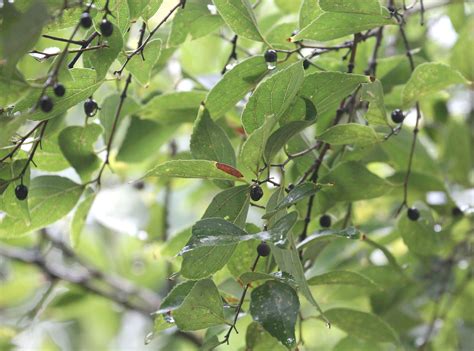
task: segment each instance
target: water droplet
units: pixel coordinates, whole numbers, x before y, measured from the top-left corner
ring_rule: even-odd
[[[153,332],[151,332],[147,334],[144,341],[145,345],[147,345],[154,339],[155,335],[155,333]]]
[[[179,276],[179,272],[176,272],[172,274],[168,277],[168,280],[172,280],[171,281],[175,279],[175,278]]]
[[[173,317],[172,318],[171,314],[166,314],[162,317],[164,317],[164,319],[166,322],[172,324],[170,323],[175,323],[175,321]]]
[[[270,70],[272,70],[276,68],[276,64],[273,62],[267,62],[267,68]]]

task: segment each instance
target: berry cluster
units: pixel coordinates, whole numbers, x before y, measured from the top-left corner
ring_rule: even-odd
[[[106,13],[99,26],[101,34],[105,37],[110,37],[112,34],[114,29],[113,25],[107,18],[107,13]],[[54,104],[51,98],[47,95],[42,95],[39,101],[39,106],[43,112],[47,113],[53,111]],[[81,14],[79,22],[83,28],[88,29],[92,26],[93,23],[92,18],[89,12],[89,8]],[[84,108],[87,116],[92,116],[96,114],[97,108],[97,104],[91,98],[84,104]],[[62,97],[65,95],[66,89],[64,85],[56,81],[53,86],[53,90],[54,94],[58,97]]]

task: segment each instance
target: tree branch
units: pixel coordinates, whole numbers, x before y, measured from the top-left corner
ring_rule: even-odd
[[[184,8],[186,0],[179,0],[178,4],[175,5],[169,12],[157,25],[149,34],[147,38],[139,45],[137,49],[128,54],[124,63],[119,70],[114,72],[115,74],[120,76],[127,65],[132,58],[136,55],[143,52],[146,46],[157,31],[172,15],[174,12],[180,8]]]

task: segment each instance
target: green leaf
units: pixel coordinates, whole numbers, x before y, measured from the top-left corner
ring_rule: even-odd
[[[435,254],[437,251],[439,238],[433,228],[432,224],[422,216],[416,221],[412,221],[407,217],[406,213],[402,213],[397,224],[398,231],[402,237],[405,244],[411,252],[420,255],[426,256]]]
[[[114,94],[108,96],[103,100],[99,114],[100,123],[104,128],[104,132],[103,139],[106,144],[110,138],[110,134],[113,127],[114,122],[117,109],[121,99],[119,94]],[[140,105],[136,100],[129,96],[124,100],[122,107],[116,126],[117,129],[125,117],[129,115],[133,114],[140,109]]]
[[[293,101],[302,85],[304,78],[304,71],[301,62],[297,62],[290,66],[277,72],[268,78],[259,83],[249,100],[242,114],[242,123],[248,135],[263,125],[266,119],[270,116],[274,115],[277,119],[280,118]]]
[[[91,190],[92,189],[87,189],[83,199],[79,204],[77,208],[71,221],[70,235],[70,239],[72,247],[77,247],[80,242],[80,237],[84,227],[89,212],[96,197],[97,193]]]
[[[378,286],[370,279],[359,273],[348,271],[334,271],[319,275],[315,276],[308,279],[308,285],[349,285],[368,288],[373,289],[378,289]]]
[[[187,92],[176,92],[159,95],[155,97],[151,100],[139,111],[139,115],[143,118],[151,119],[164,124],[177,124],[194,121],[197,115],[200,104],[204,99],[206,95],[206,92],[200,91],[191,91]]]
[[[259,351],[266,351],[270,350],[275,351],[284,351],[288,349],[278,342],[278,340],[271,336],[258,322],[253,322],[248,325],[246,332],[246,350]]]
[[[391,138],[380,144],[380,146],[389,158],[389,164],[397,170],[404,171],[408,168],[408,161],[413,135],[410,131],[402,129],[396,137],[397,138]],[[432,157],[425,146],[422,139],[419,139],[415,146],[414,156],[412,166],[412,171],[414,171],[436,175],[440,173],[437,162]]]
[[[248,0],[213,0],[214,3],[220,15],[233,31],[240,36],[257,41],[265,41],[258,28],[257,22],[251,6]]]
[[[366,340],[363,340],[352,337],[347,336],[339,341],[334,347],[333,351],[380,351],[380,345]]]
[[[185,331],[198,330],[208,328],[212,326],[226,323],[224,317],[223,302],[218,290],[214,283],[211,279],[204,279],[196,282],[188,294],[184,299],[179,308],[173,311],[172,315],[179,329]]]
[[[161,39],[150,40],[143,51],[144,60],[140,54],[133,56],[127,65],[126,68],[133,76],[134,79],[144,86],[147,86],[150,82],[152,70],[155,64],[158,60],[161,52],[161,47],[162,43]],[[123,52],[119,57],[119,61],[123,64],[126,60],[126,56]]]
[[[183,248],[182,252],[185,253],[204,247],[232,246],[240,242],[258,239],[265,241],[277,243],[283,243],[287,240],[286,236],[288,232],[294,225],[297,219],[297,212],[292,212],[282,218],[269,230],[253,234],[249,234],[235,225],[221,218],[206,218],[199,221],[193,226],[192,236],[187,245]]]
[[[469,82],[462,74],[443,63],[423,63],[415,68],[409,80],[406,84],[402,94],[403,105],[407,107],[411,106],[415,101],[419,100],[436,92],[444,89],[454,84],[468,84]]]
[[[25,113],[24,115],[13,117],[2,117],[0,114],[0,148],[1,148],[10,144],[11,138],[20,127],[27,119],[27,115]]]
[[[50,172],[57,172],[65,169],[71,166],[70,165],[62,153],[58,143],[58,137],[57,133],[42,139],[41,144],[41,148],[38,148],[35,154],[34,161],[38,169]]]
[[[48,113],[42,111],[38,108],[31,112],[31,108],[35,107],[39,99],[42,89],[42,88],[35,89],[34,93],[29,94],[15,105],[14,112],[20,112],[26,115],[29,120],[44,120],[53,118],[65,112],[70,108],[85,100],[95,92],[103,82],[96,80],[96,73],[94,70],[82,68],[75,68],[68,71],[71,77],[62,81],[66,88],[66,94],[62,97],[56,97],[51,88],[46,89],[46,93],[53,101],[54,107],[52,111]]]
[[[185,281],[174,286],[172,290],[168,294],[166,297],[164,297],[160,305],[160,308],[154,314],[162,314],[171,312],[179,308],[183,303],[185,299],[189,294],[197,282],[192,280],[190,281]]]
[[[360,163],[353,161],[341,163],[320,179],[320,183],[333,183],[333,187],[324,188],[321,194],[329,198],[334,201],[354,201],[375,198],[386,194],[393,189],[392,184],[372,173]]]
[[[442,154],[442,165],[446,175],[452,180],[460,184],[464,184],[469,187],[469,175],[471,168],[472,153],[470,128],[466,128],[466,124],[453,119],[451,119],[445,128],[445,133]],[[452,156],[456,154],[456,158]]]
[[[262,285],[253,290],[251,294],[250,312],[254,320],[258,322],[273,336],[288,347],[292,347],[296,344],[295,331],[296,321],[300,306],[299,300],[295,291],[289,286],[283,283],[276,281],[267,281]]]
[[[294,44],[289,42],[288,43],[288,38],[289,34],[293,32],[298,25],[294,22],[284,23],[278,24],[272,27],[270,31],[266,33],[266,38],[267,42],[271,45],[273,49],[284,50],[290,50],[294,49]]]
[[[191,251],[196,248],[206,246],[210,246],[214,247],[232,245],[236,244],[248,235],[246,232],[234,224],[222,218],[204,218],[199,221],[193,226],[191,239],[182,251],[183,253]]]
[[[225,131],[212,120],[207,109],[203,105],[201,107],[194,125],[193,132],[190,143],[190,148],[194,158],[221,162],[235,167],[236,163],[235,153],[231,143]]]
[[[163,1],[164,0],[128,0],[128,4],[130,13],[130,19],[135,21],[138,17],[142,16],[144,20],[148,20],[157,12]]]
[[[322,13],[322,11],[317,0],[303,0],[300,10],[299,15],[299,28],[304,28],[307,26],[316,18]]]
[[[471,17],[463,17],[469,19],[460,32],[457,40],[455,45],[451,50],[450,64],[454,68],[458,70],[469,80],[474,81],[474,53],[472,49],[474,46],[474,37],[471,35],[474,31],[474,19]],[[456,5],[459,9],[464,7],[463,1]]]
[[[240,156],[239,157],[242,164],[256,175],[258,174],[263,162],[263,154],[269,137],[277,122],[277,117],[273,115],[266,119],[262,126],[252,132],[241,148]]]
[[[82,57],[83,57],[84,66],[95,70],[97,74],[97,80],[101,80],[104,79],[109,69],[122,50],[124,45],[122,34],[118,30],[114,30],[111,36],[107,37],[106,40],[108,47],[84,52]],[[103,43],[104,39],[100,36],[93,40],[90,45],[98,45]],[[66,92],[69,87],[67,87]]]
[[[223,22],[220,16],[211,14],[205,2],[200,3],[187,3],[184,9],[179,9],[173,19],[171,27],[171,32],[168,39],[168,46],[177,46],[185,42],[188,36],[191,36],[192,40],[197,39],[210,33],[219,28],[223,23]]]
[[[301,0],[295,0],[290,2],[285,0],[275,0],[275,3],[282,12],[285,13],[297,12],[299,9],[301,5]]]
[[[0,27],[0,57],[7,62],[1,62],[7,67],[7,71],[13,72],[20,58],[28,52],[35,44],[39,38],[43,27],[49,19],[49,14],[43,1],[34,1],[28,9],[22,13],[16,10],[16,4],[9,2],[5,2],[0,10],[3,20]]]
[[[284,272],[275,272],[270,274],[266,273],[258,272],[245,272],[239,277],[239,281],[244,285],[246,285],[255,281],[270,280],[277,280],[295,287],[298,285],[292,276]]]
[[[267,65],[262,56],[254,56],[244,60],[228,71],[224,75],[221,79],[208,93],[205,104],[214,120],[224,114],[234,107],[236,103],[243,99],[248,92],[257,85],[260,80],[267,74],[268,70]]]
[[[315,119],[305,121],[293,121],[286,124],[278,129],[269,137],[265,147],[264,154],[265,160],[267,164],[271,164],[272,160],[277,154],[292,137],[305,129],[314,123],[315,123]]]
[[[152,176],[159,177],[195,178],[240,181],[245,182],[240,172],[231,166],[212,161],[202,160],[172,160],[159,165],[147,172],[144,177],[148,177]]]
[[[344,238],[353,240],[357,240],[361,238],[360,232],[357,228],[351,227],[341,229],[329,229],[317,231],[310,235],[304,240],[297,244],[297,249],[299,250],[306,247],[310,244],[320,242],[318,241],[323,241]]]
[[[97,124],[90,124],[85,127],[73,126],[65,128],[59,135],[58,139],[61,150],[67,160],[80,176],[82,180],[87,181],[90,179],[95,170],[99,168],[101,164],[101,161],[94,151],[94,144],[103,131],[102,127]]]
[[[221,269],[231,257],[236,247],[235,243],[232,245],[220,246],[200,247],[183,254],[183,262],[181,268],[181,274],[186,277],[193,278],[200,278],[208,276]],[[244,185],[224,190],[216,195],[203,216],[203,220],[211,218],[221,218],[234,224],[239,228],[244,227],[249,205],[249,190],[248,186]],[[193,226],[193,232],[188,244],[193,241],[194,230]],[[234,227],[232,230],[237,231]]]
[[[121,162],[134,163],[141,162],[152,156],[156,155],[156,151],[169,140],[170,136],[178,129],[178,125],[165,126],[150,120],[141,119],[132,115],[130,126],[127,129],[125,137],[116,157],[116,160]]]
[[[21,73],[17,69],[12,72],[7,72],[7,68],[0,66],[0,106],[7,106],[12,105],[28,92],[29,92],[30,88],[29,84],[25,80]]]
[[[280,248],[271,244],[272,254],[277,264],[281,271],[287,273],[294,278],[299,289],[306,299],[323,315],[323,312],[319,305],[312,294],[305,277],[304,271],[299,254],[295,246],[292,236],[289,236],[290,245],[289,249]]]
[[[150,18],[154,16],[159,9],[163,1],[164,0],[148,0],[147,3],[148,3],[144,10],[142,14],[142,16],[145,20],[149,20]]]
[[[129,8],[127,0],[110,0],[109,7],[112,11],[112,15],[110,19],[120,30],[121,34],[125,35],[130,28],[130,15]]]
[[[28,167],[22,179],[16,179],[15,178],[19,177],[27,162],[25,158],[8,163],[2,163],[0,169],[0,179],[6,182],[7,186],[0,198],[0,203],[3,203],[3,211],[9,216],[23,222],[27,225],[30,225],[31,221],[27,200],[18,200],[15,194],[15,189],[18,185],[23,184],[29,187],[30,179],[30,171]],[[12,181],[11,182],[11,178],[16,180]]]
[[[378,15],[382,14],[382,9],[378,0],[366,0],[362,2],[355,0],[319,0],[319,4],[322,10],[329,12],[338,12],[358,14],[371,14]]]
[[[325,312],[333,325],[349,334],[351,336],[375,342],[389,342],[398,344],[398,336],[391,326],[387,324],[384,320],[374,314],[343,308],[334,308]]]
[[[234,278],[239,278],[241,274],[247,272],[254,263],[258,245],[261,243],[261,240],[255,239],[250,239],[238,243],[236,248],[232,255],[227,264],[227,268]],[[258,262],[255,271],[265,271],[265,260],[262,259]],[[256,233],[250,231],[249,234],[255,234],[259,232],[257,229]],[[246,231],[248,230],[246,227]]]
[[[363,1],[337,1],[331,2],[326,0],[319,3],[323,12],[296,35],[292,39],[293,42],[298,41],[303,39],[321,41],[328,41],[364,31],[384,25],[396,24],[395,19],[391,17],[387,10],[382,8],[377,0]]]
[[[53,223],[67,215],[77,203],[83,191],[83,186],[75,183],[66,178],[55,176],[41,176],[32,179],[29,191],[28,202],[31,218],[31,223],[29,226],[13,217],[5,216],[0,222],[0,238],[13,238],[40,229]]]
[[[387,114],[384,101],[383,87],[380,81],[376,79],[376,81],[372,83],[362,84],[361,91],[361,99],[369,102],[369,107],[365,116],[364,117],[370,124],[375,125],[388,125],[387,118],[386,119]]]
[[[366,243],[381,251],[383,253],[387,260],[390,265],[399,273],[404,277],[406,278],[403,268],[400,266],[395,258],[392,254],[385,246],[378,243],[366,237],[362,240]]]
[[[276,213],[281,210],[286,208],[314,194],[321,189],[321,186],[310,182],[306,182],[298,185],[294,187],[282,201],[280,201],[272,211],[268,211],[262,218],[267,219],[271,217]]]
[[[349,123],[345,124],[336,125],[325,130],[321,135],[317,135],[318,140],[323,141],[329,144],[334,145],[344,145],[351,144],[363,146],[376,143],[384,140],[379,136],[377,134],[373,128],[359,124],[353,123]]]
[[[320,133],[329,126],[331,125],[336,112],[342,100],[349,95],[361,84],[371,82],[368,76],[335,72],[316,72],[305,77],[304,82],[299,95],[312,101],[317,110],[318,116],[317,128]]]

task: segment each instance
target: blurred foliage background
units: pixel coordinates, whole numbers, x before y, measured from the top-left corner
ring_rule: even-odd
[[[46,228],[19,238],[0,239],[0,350],[195,350],[205,336],[204,332],[189,334],[178,332],[175,327],[153,334],[154,326],[150,311],[159,307],[159,301],[180,278],[172,275],[180,269],[181,258],[176,256],[189,236],[189,229],[202,215],[219,188],[211,181],[172,179],[148,179],[136,182],[149,168],[171,158],[189,158],[189,138],[198,106],[186,107],[175,116],[172,111],[182,102],[166,101],[146,113],[163,116],[154,121],[125,115],[116,134],[111,173],[107,170],[80,237],[70,238],[71,214]],[[402,199],[402,186],[392,188],[382,197],[352,203],[351,222],[370,238],[390,251],[397,263],[390,262],[383,250],[361,241],[336,240],[311,247],[306,255],[315,259],[306,275],[310,276],[336,269],[348,269],[363,273],[384,289],[375,291],[366,287],[329,285],[313,286],[312,290],[324,310],[335,307],[375,311],[398,332],[404,350],[416,350],[424,341],[428,329],[433,336],[426,350],[474,350],[474,285],[472,281],[472,220],[474,189],[473,155],[474,109],[472,88],[464,85],[431,94],[421,101],[423,116],[419,144],[422,150],[415,160],[408,202],[416,204],[435,226],[437,235],[446,237],[435,255],[420,255],[409,251],[403,240],[394,214]],[[215,15],[198,25],[186,21],[172,30],[171,20],[156,33],[163,42],[161,54],[153,66],[149,81],[131,86],[126,105],[143,104],[164,93],[189,92],[199,102],[219,79],[231,52],[233,32]],[[474,80],[474,5],[468,1],[425,1],[424,25],[420,25],[419,1],[405,14],[407,35],[417,64],[432,61],[448,63],[470,81]],[[378,76],[383,85],[387,111],[400,107],[400,88],[409,78],[411,73],[397,26],[386,26],[379,54]],[[295,45],[286,40],[299,26],[301,1],[261,0],[255,10],[261,32],[278,49],[292,49]],[[302,305],[303,320],[300,332],[305,344],[299,350],[381,350],[381,346],[350,336],[338,328],[328,328]],[[380,147],[366,153],[364,160],[369,170],[395,184],[401,183],[407,152],[415,119],[415,111],[410,111],[393,147]],[[54,141],[46,141],[35,157],[38,168],[31,169],[31,176],[55,173],[80,182],[79,176],[71,169]],[[121,65],[116,60],[94,97],[101,108],[96,118],[105,124],[118,102],[124,79],[119,83],[112,72]],[[60,17],[44,26],[42,34],[67,38],[81,11],[75,7],[59,14],[63,1],[46,1],[50,12]],[[19,60],[17,68],[28,81],[47,75],[51,60],[24,54]],[[346,72],[345,51],[335,51],[316,57],[308,71],[329,70]],[[227,132],[237,150],[243,138],[239,130],[242,105],[216,122]],[[48,133],[53,135],[67,125],[83,125],[82,103],[50,122]],[[247,314],[237,324],[240,333],[232,335],[230,346],[222,345],[219,349],[246,350],[246,328],[253,320]],[[363,75],[373,51],[374,39],[359,43],[354,72]],[[238,37],[237,60],[264,53],[265,44]],[[232,295],[236,284],[227,267],[214,275],[214,282],[227,294]],[[152,29],[176,5],[176,0],[165,0],[147,22]],[[335,227],[343,224],[347,211],[347,203],[339,203],[329,210]],[[53,47],[64,48],[63,43],[40,37],[34,39],[34,49],[45,53]],[[134,21],[127,36],[128,47],[136,47],[141,21]],[[260,208],[251,207],[247,221],[261,228],[263,224]],[[188,5],[216,14],[212,2],[189,0]],[[269,339],[254,350],[285,349]],[[14,1],[18,11],[25,13],[33,1]],[[366,151],[356,148],[347,150],[346,159],[360,159],[357,153]],[[264,185],[265,203],[275,189],[268,183]],[[44,265],[51,267],[59,276],[45,275]],[[454,217],[451,212],[455,205],[465,213]],[[312,215],[316,220],[325,209],[316,207]],[[320,229],[318,220],[311,222],[310,231]],[[26,123],[19,134],[29,130],[33,124]],[[298,170],[294,167],[288,173],[296,177]],[[104,149],[105,143],[100,141],[96,149]],[[222,330],[211,328],[207,336]],[[24,262],[10,259],[17,254]],[[312,138],[315,131],[308,131],[307,138]],[[383,345],[390,351],[395,346]],[[340,44],[339,39],[328,44]]]

